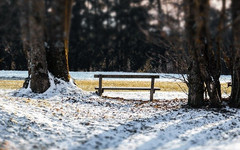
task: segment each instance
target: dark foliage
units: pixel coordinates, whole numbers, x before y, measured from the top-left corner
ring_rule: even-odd
[[[1,1],[0,2],[0,63],[0,69],[9,70],[17,70],[26,69],[27,67],[26,59],[25,58],[22,50],[22,46],[20,28],[18,14],[19,10],[17,6],[17,0],[3,0]]]
[[[185,62],[187,60],[177,60],[173,53],[174,52],[182,53],[183,46],[183,27],[179,27],[182,21],[180,16],[183,11],[183,7],[184,3],[177,3],[169,1],[168,3],[177,8],[179,16],[174,18],[170,12],[176,10],[162,11],[162,5],[167,3],[163,0],[85,0],[76,0],[73,9],[69,47],[69,64],[70,70],[79,71],[128,71],[159,72],[164,72],[181,73],[186,72],[186,67],[180,65],[181,62]],[[0,69],[21,70],[27,70],[27,63],[22,49],[21,32],[19,22],[19,9],[17,5],[17,0],[0,0],[0,60]],[[210,9],[210,30],[215,36],[219,17],[219,10]],[[224,43],[224,49],[227,50],[231,42],[228,37],[231,37],[231,33],[228,28],[224,33],[225,38]],[[222,72],[226,74],[230,73],[222,61]],[[231,15],[228,10],[226,16],[228,23]],[[153,14],[149,12],[153,10],[158,14]],[[229,51],[225,51],[227,55],[230,55]],[[155,19],[155,24],[150,23]],[[169,28],[167,32],[164,28],[165,27]]]

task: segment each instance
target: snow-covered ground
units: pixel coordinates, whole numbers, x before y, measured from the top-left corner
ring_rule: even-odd
[[[73,150],[114,149],[125,150],[129,149],[134,150],[165,150],[200,150],[204,149],[217,150],[238,150],[240,146],[240,110],[226,107],[221,109],[191,109],[184,106],[187,103],[185,94],[176,92],[157,92],[154,96],[155,100],[152,102],[146,101],[149,97],[149,93],[139,92],[105,93],[104,97],[100,98],[96,94],[85,92],[79,89],[72,84],[67,85],[63,83],[57,86],[53,86],[43,94],[38,95],[33,93],[28,89],[15,90],[0,90],[0,148],[27,150],[28,149],[68,149]]]

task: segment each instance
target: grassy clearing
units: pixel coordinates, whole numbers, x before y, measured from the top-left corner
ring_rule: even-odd
[[[112,81],[106,80],[104,81],[103,82],[103,86],[108,87],[150,87],[150,81]],[[187,87],[184,83],[168,82],[155,82],[155,87],[159,87],[161,90],[162,91],[182,91],[182,89],[186,90],[187,88]],[[90,91],[94,91],[94,88],[98,86],[98,80],[77,80],[76,83],[78,86],[84,90]]]
[[[140,87],[150,87],[150,81],[114,81],[104,80],[103,82],[103,86],[124,87],[135,87],[133,86]],[[155,87],[159,87],[161,90],[162,91],[178,91],[180,92],[185,91],[183,92],[187,91],[187,87],[186,84],[178,82],[160,82],[156,81],[155,83]],[[0,89],[18,89],[22,87],[24,81],[20,80],[0,80]],[[98,86],[98,80],[77,80],[75,81],[77,85],[77,86],[86,91],[95,91],[95,89],[94,88]],[[222,84],[222,92],[225,93],[230,94],[231,88],[228,88],[226,83]]]
[[[22,87],[23,86],[23,82],[25,81],[19,80],[0,80],[0,89],[18,89]]]

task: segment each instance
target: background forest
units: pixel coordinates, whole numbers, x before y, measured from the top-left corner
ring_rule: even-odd
[[[69,66],[71,71],[124,71],[163,72],[180,73],[185,72],[186,68],[182,63],[184,58],[178,56],[182,56],[186,48],[185,36],[184,10],[185,3],[181,0],[75,0],[72,10],[69,50]],[[21,37],[19,8],[16,0],[1,0],[0,3],[0,62],[0,70],[27,70],[27,62],[23,52],[23,48]],[[209,13],[209,26],[212,40],[216,38],[221,12],[221,1],[214,0],[210,1],[211,7]],[[226,56],[231,54],[227,51],[231,48],[231,33],[230,28],[225,28],[222,33],[224,38],[223,43],[223,49]],[[230,22],[231,16],[229,4],[230,1],[226,0],[225,23],[226,26]],[[230,74],[222,60],[222,68],[221,72],[224,74]],[[217,45],[213,40],[213,47]],[[46,11],[51,12],[51,7]]]

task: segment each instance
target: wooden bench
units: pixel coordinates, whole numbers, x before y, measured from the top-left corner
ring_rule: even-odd
[[[156,90],[160,90],[160,88],[154,88],[154,86],[155,78],[159,78],[159,75],[117,75],[102,74],[98,74],[94,75],[94,78],[99,78],[99,87],[94,88],[99,91],[97,92],[100,97],[104,91],[105,90],[146,90],[150,91],[150,100],[153,100],[153,94],[154,94]],[[102,82],[103,78],[147,78],[151,79],[151,87],[147,88],[149,87],[104,87],[102,86]]]

